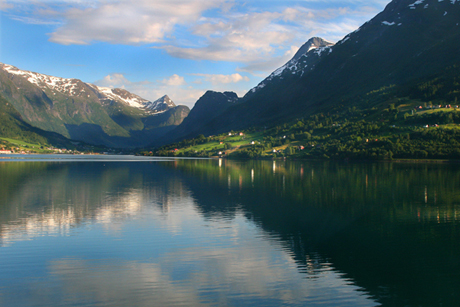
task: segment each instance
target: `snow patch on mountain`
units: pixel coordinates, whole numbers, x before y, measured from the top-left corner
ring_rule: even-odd
[[[105,96],[106,97],[105,99],[113,100],[122,102],[129,105],[129,106],[139,108],[144,108],[144,104],[148,103],[148,100],[142,98],[125,90],[121,89],[116,89],[104,87],[101,87],[95,86],[99,92]]]
[[[328,46],[324,47],[320,47],[316,48],[313,52],[317,54],[319,56],[321,56],[324,52],[331,53],[332,51],[332,50],[331,46]]]
[[[43,89],[49,89],[60,92],[67,95],[76,96],[80,93],[76,92],[84,93],[84,89],[79,89],[78,84],[79,80],[73,79],[60,78],[37,73],[26,71],[21,70],[11,65],[6,64],[2,64],[2,68],[7,72],[13,75],[20,76],[24,78],[29,82]]]
[[[337,45],[343,44],[344,43],[350,39],[350,37],[348,34],[346,37],[337,43]]]
[[[389,26],[395,25],[395,22],[393,22],[383,21],[382,24]]]
[[[176,107],[175,103],[166,95],[164,95],[164,96],[158,99],[153,102],[148,102],[144,104],[144,107],[149,110],[157,112],[164,112],[172,108]]]
[[[415,9],[415,6],[419,5],[424,3],[425,0],[418,0],[412,4],[411,4],[408,6],[412,9]]]
[[[270,82],[276,79],[283,79],[283,74],[288,73],[295,75],[302,76],[307,69],[312,69],[309,64],[312,57],[317,58],[323,55],[323,53],[329,53],[333,51],[331,47],[335,44],[317,37],[311,39],[304,44],[294,56],[293,58],[284,65],[280,67],[273,72],[265,79],[261,82],[255,87],[248,92],[253,93],[263,88]]]

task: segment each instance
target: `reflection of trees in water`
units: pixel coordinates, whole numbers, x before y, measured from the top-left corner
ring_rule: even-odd
[[[346,164],[305,162],[263,161],[238,162],[225,160],[219,165],[217,161],[204,161],[194,162],[193,168],[187,160],[177,167],[189,176],[187,183],[197,201],[198,209],[207,217],[224,215],[228,218],[237,212],[242,212],[248,219],[253,220],[267,232],[283,242],[292,251],[301,271],[317,271],[324,263],[341,271],[358,285],[364,288],[382,304],[392,306],[415,305],[419,306],[452,305],[460,302],[460,297],[457,290],[460,285],[460,267],[457,261],[460,255],[459,239],[460,195],[457,191],[460,183],[459,165],[421,164],[393,164],[389,163],[369,164]]]
[[[310,207],[331,208],[343,215],[358,216],[375,208],[386,211],[389,218],[403,218],[396,213],[410,215],[414,218],[427,211],[431,211],[441,209],[449,220],[458,218],[455,205],[460,203],[460,194],[455,192],[460,182],[460,173],[456,171],[459,167],[455,165],[377,163],[379,164],[343,164],[316,162],[254,161],[245,162],[201,160],[202,161],[180,161],[181,165],[176,167],[196,179],[200,179],[200,184],[206,184],[215,188],[215,192],[221,195],[226,194],[236,199],[243,193],[256,195],[255,200],[274,197],[280,201],[293,204],[304,203]],[[216,201],[216,208],[227,209]],[[211,195],[214,191],[209,191],[202,196]],[[225,203],[226,199],[218,199]]]

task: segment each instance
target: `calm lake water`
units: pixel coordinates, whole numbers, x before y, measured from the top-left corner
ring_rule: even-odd
[[[356,163],[265,161],[240,162],[223,160],[171,159],[107,156],[1,156],[0,161],[0,306],[341,306],[460,306],[460,164]]]

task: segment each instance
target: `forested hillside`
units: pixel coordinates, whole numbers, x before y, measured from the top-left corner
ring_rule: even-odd
[[[458,102],[460,95],[460,77],[457,72],[460,66],[454,65],[435,75],[398,86],[390,86],[369,92],[352,100],[344,100],[334,107],[320,110],[314,115],[298,118],[288,123],[248,129],[207,137],[201,136],[142,153],[173,156],[224,156],[238,158],[275,158],[280,157],[324,159],[368,159],[372,160],[391,159],[460,159],[460,106]]]

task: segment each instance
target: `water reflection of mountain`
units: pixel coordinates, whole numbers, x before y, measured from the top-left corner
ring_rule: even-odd
[[[393,164],[348,164],[266,161],[237,162],[221,160],[181,160],[176,162],[152,163],[111,163],[109,167],[103,163],[21,163],[9,162],[0,164],[0,239],[3,244],[44,234],[57,233],[65,235],[72,228],[92,221],[110,226],[115,222],[136,216],[153,207],[166,215],[181,204],[176,199],[193,197],[198,211],[207,219],[232,219],[242,214],[283,245],[296,261],[299,271],[308,273],[307,277],[311,277],[323,267],[332,267],[343,274],[344,278],[362,288],[382,304],[388,306],[419,306],[456,305],[460,300],[457,290],[460,286],[459,243],[460,195],[457,191],[460,181],[459,165]]]
[[[386,306],[450,306],[460,304],[460,266],[458,262],[460,251],[459,241],[460,237],[460,195],[457,191],[460,183],[459,165],[409,164],[353,164],[274,162],[197,161],[192,164],[182,160],[176,167],[185,175],[184,179],[203,215],[209,218],[230,218],[237,212],[243,212],[247,218],[253,220],[267,232],[283,242],[293,253],[300,270],[310,271],[311,266],[329,263],[357,285],[369,292],[377,301]]]

